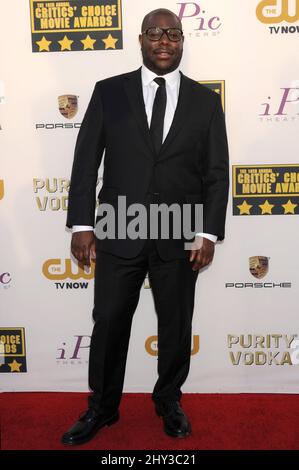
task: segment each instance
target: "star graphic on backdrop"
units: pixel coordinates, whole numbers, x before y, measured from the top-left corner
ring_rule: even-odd
[[[37,43],[39,47],[39,52],[44,51],[50,51],[49,47],[52,42],[53,41],[48,41],[45,37],[44,35],[40,41],[36,41],[36,45]]]
[[[245,214],[250,215],[250,209],[254,206],[247,204],[248,203],[244,200],[242,204],[241,205],[237,205],[237,206],[239,209],[240,210],[240,214],[238,215],[242,215]]]
[[[282,205],[282,206],[284,209],[284,214],[295,214],[295,209],[298,205],[291,202],[289,199],[287,203]]]
[[[117,38],[113,38],[111,34],[110,34],[107,36],[108,37],[101,40],[105,43],[105,50],[109,48],[115,49],[115,45],[118,40]]]
[[[92,39],[88,34],[85,39],[81,40],[81,42],[82,42],[84,46],[84,50],[90,49],[94,49],[94,43],[97,41],[94,39]]]
[[[272,214],[272,210],[274,206],[275,205],[271,205],[268,201],[267,199],[264,203],[264,204],[258,206],[260,207],[262,211],[262,215],[267,214],[273,215]]]
[[[20,372],[20,368],[22,365],[22,363],[18,363],[15,359],[12,363],[8,363],[8,365],[11,369],[11,372],[17,371],[15,372]]]
[[[74,41],[67,38],[66,34],[63,39],[57,42],[59,43],[61,47],[61,51],[66,50],[72,51],[71,50],[71,45]]]

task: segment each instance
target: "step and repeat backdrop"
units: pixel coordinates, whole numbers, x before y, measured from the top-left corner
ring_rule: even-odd
[[[89,0],[81,1],[10,0],[0,2],[0,139],[1,151],[0,182],[1,237],[0,252],[0,379],[2,391],[88,391],[87,372],[92,318],[94,269],[82,271],[70,254],[71,233],[65,227],[70,174],[76,137],[96,81],[136,69],[142,64],[138,37],[143,17],[152,9],[166,7],[181,17],[185,38],[183,59],[180,68],[185,74],[211,88],[221,95],[226,118],[230,150],[230,172],[231,180],[225,241],[217,244],[214,263],[198,275],[193,327],[193,343],[190,375],[182,390],[186,392],[299,392],[299,320],[298,297],[299,271],[299,161],[298,146],[299,124],[299,0],[210,0],[178,1]],[[125,381],[125,392],[151,392],[157,377],[157,322],[150,285],[146,278],[134,318]],[[98,191],[102,183],[102,165],[99,170]]]

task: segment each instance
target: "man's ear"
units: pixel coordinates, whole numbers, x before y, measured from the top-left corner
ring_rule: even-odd
[[[139,34],[138,38],[139,40],[140,46],[142,46],[142,34]]]

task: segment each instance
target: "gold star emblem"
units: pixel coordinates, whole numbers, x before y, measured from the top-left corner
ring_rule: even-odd
[[[240,210],[240,214],[238,215],[242,215],[245,214],[250,215],[250,209],[254,206],[247,204],[248,203],[244,200],[242,204],[241,205],[237,205],[237,206],[239,209]]]
[[[262,211],[262,215],[266,214],[270,214],[270,215],[272,214],[272,210],[274,206],[275,205],[271,205],[268,201],[267,199],[264,203],[264,204],[258,206],[260,207]]]
[[[20,368],[22,365],[22,363],[18,363],[15,359],[12,363],[8,363],[8,365],[11,369],[11,372],[20,372]]]
[[[36,45],[37,43],[39,47],[39,52],[44,51],[50,51],[49,47],[52,42],[47,40],[46,39],[44,35],[40,41],[36,41]]]
[[[284,209],[284,214],[295,214],[295,208],[299,205],[291,203],[291,199],[290,201],[289,199],[287,203],[282,205],[282,206]]]
[[[90,49],[94,49],[94,43],[97,41],[94,39],[92,39],[88,34],[85,39],[81,40],[81,42],[82,42],[84,46],[84,50]]]
[[[57,42],[59,43],[61,47],[61,51],[66,50],[72,51],[71,50],[71,45],[74,41],[67,38],[66,34],[63,39]]]
[[[115,49],[115,45],[118,40],[117,38],[113,38],[111,34],[110,33],[107,37],[107,38],[101,40],[105,43],[105,50],[109,48]]]

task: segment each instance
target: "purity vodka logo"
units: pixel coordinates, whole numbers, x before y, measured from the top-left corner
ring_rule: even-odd
[[[299,345],[298,334],[271,333],[267,334],[227,334],[227,344],[229,359],[233,366],[293,366],[299,364]]]

